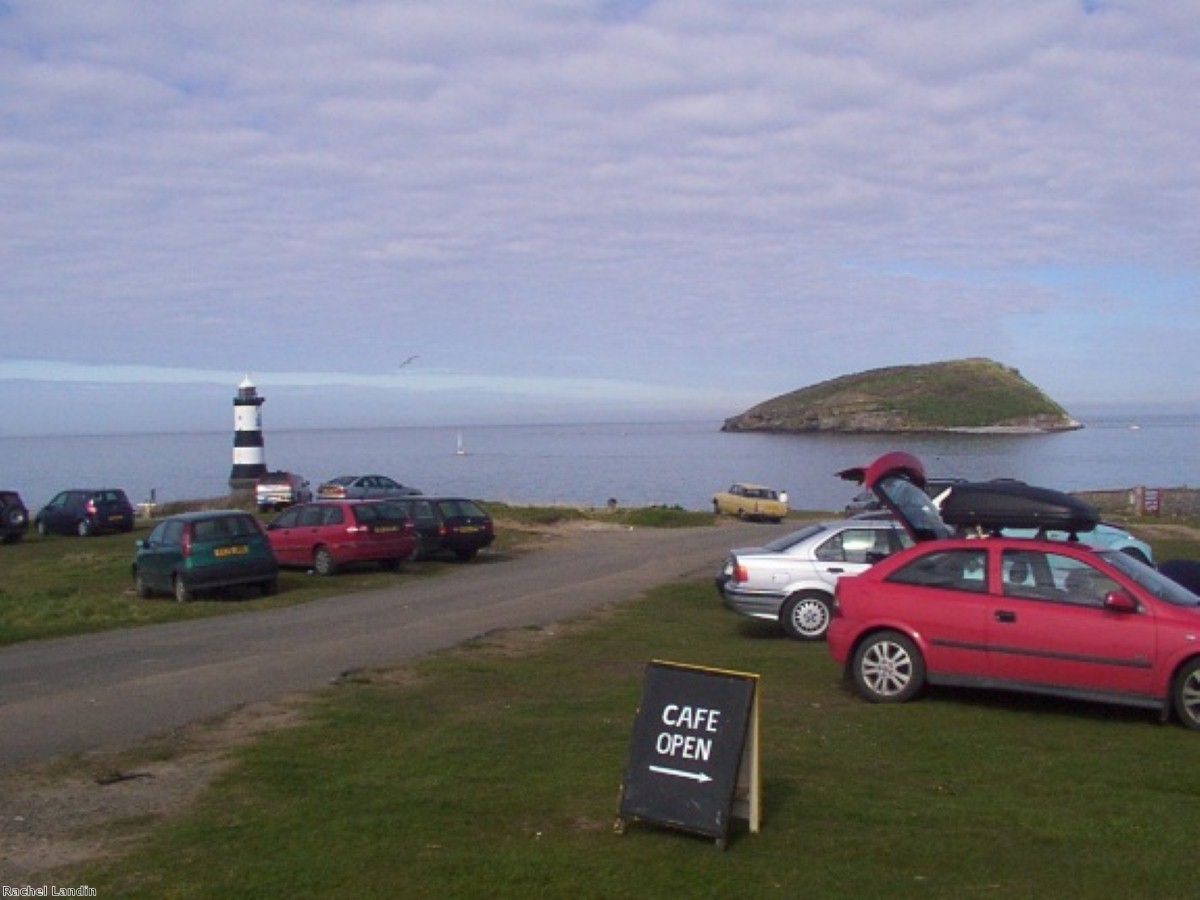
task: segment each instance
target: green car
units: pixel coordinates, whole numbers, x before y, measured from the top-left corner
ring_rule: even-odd
[[[182,514],[165,519],[155,526],[146,539],[138,541],[132,572],[137,596],[145,598],[157,592],[173,594],[177,601],[186,602],[192,599],[197,591],[251,584],[257,586],[265,596],[275,593],[278,586],[278,565],[265,531],[257,520],[248,513],[236,510],[218,510]]]

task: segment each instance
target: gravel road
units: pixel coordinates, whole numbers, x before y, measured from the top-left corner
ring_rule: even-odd
[[[348,670],[401,663],[499,628],[545,625],[612,602],[629,599],[656,585],[714,573],[729,547],[760,544],[790,528],[737,523],[691,529],[576,529],[536,550],[510,559],[480,559],[437,578],[285,608],[18,645],[0,651],[0,769],[70,753],[123,748],[145,738],[252,703],[323,687]]]

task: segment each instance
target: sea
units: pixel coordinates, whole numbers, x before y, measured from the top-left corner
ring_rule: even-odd
[[[1084,429],[1053,434],[789,435],[720,432],[720,422],[685,422],[282,430],[263,429],[267,467],[299,472],[314,484],[342,474],[384,474],[425,491],[517,504],[603,506],[612,500],[621,506],[676,506],[695,511],[710,508],[712,494],[735,481],[751,481],[786,490],[793,509],[841,510],[856,492],[856,486],[835,476],[839,470],[866,463],[888,450],[907,450],[922,459],[930,476],[984,479],[1006,477],[1063,490],[1196,486],[1200,415],[1175,414],[1132,418],[1124,414],[1083,418]],[[229,432],[18,437],[0,437],[0,489],[18,489],[29,507],[38,508],[60,490],[75,487],[122,487],[133,502],[205,499],[228,495],[233,443],[231,426]]]

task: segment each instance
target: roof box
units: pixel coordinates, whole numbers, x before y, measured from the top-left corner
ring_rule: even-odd
[[[940,510],[942,520],[948,525],[956,527],[978,527],[990,530],[1006,528],[1023,529],[1027,528],[1074,532],[1088,532],[1100,522],[1099,512],[1083,500],[1056,490],[1032,486],[1017,482],[998,481],[955,485],[943,501]]]

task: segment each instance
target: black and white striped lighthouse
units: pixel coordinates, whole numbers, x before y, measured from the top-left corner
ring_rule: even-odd
[[[248,376],[239,384],[237,394],[233,401],[234,411],[234,434],[232,468],[229,480],[230,487],[234,489],[253,488],[258,477],[267,471],[262,430],[261,406],[266,400],[258,395],[256,388]]]

